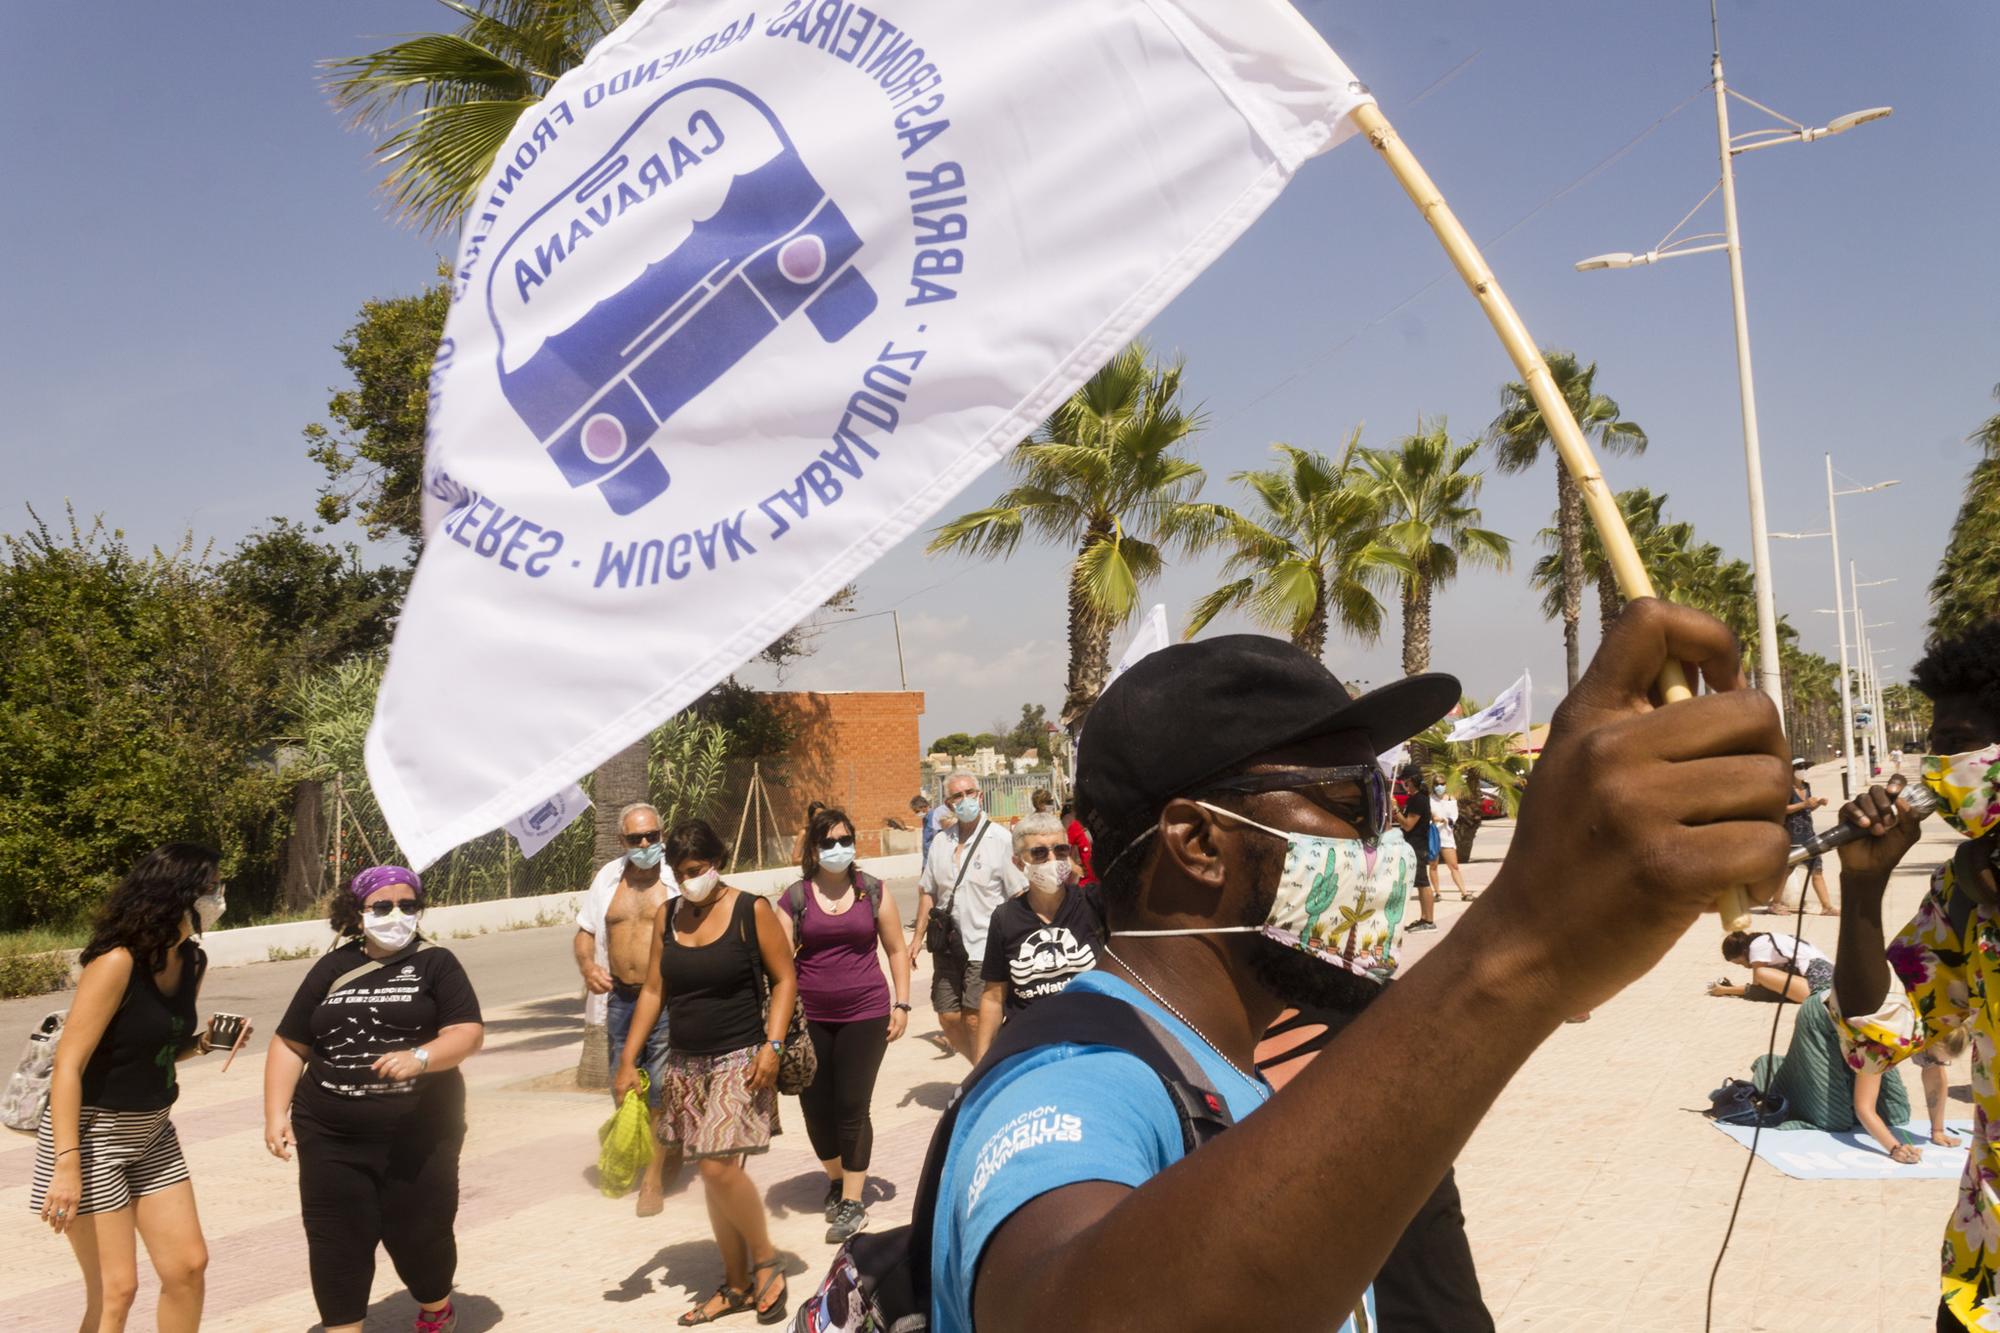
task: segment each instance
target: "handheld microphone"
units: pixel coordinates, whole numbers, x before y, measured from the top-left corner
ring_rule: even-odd
[[[1788,869],[1796,867],[1816,857],[1868,835],[1869,831],[1843,821],[1833,828],[1818,834],[1791,850],[1787,863]],[[1921,819],[1933,813],[1938,805],[1937,795],[1927,786],[1897,787],[1902,780],[1899,776],[1891,781],[1890,788]]]

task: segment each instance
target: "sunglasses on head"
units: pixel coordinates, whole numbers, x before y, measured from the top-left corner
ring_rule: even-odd
[[[818,844],[821,850],[832,850],[837,847],[854,847],[856,838],[851,833],[838,837],[831,837],[823,838]]]
[[[413,898],[386,901],[378,900],[366,904],[365,909],[369,914],[377,918],[385,918],[398,909],[405,915],[413,916],[423,909],[421,900]]]
[[[622,834],[623,840],[627,846],[636,847],[659,842],[662,836],[662,830],[656,828]]]
[[[1035,864],[1047,863],[1052,857],[1057,861],[1068,863],[1073,859],[1073,849],[1068,843],[1038,846],[1027,849],[1023,855],[1026,860]]]
[[[1289,769],[1245,776],[1208,785],[1204,790],[1219,793],[1256,794],[1280,791],[1296,792],[1351,822],[1364,837],[1375,837],[1387,829],[1392,801],[1389,782],[1378,765],[1366,764],[1327,768]]]

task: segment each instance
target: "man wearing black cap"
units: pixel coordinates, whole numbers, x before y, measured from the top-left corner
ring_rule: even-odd
[[[1506,862],[1490,888],[1428,955],[1377,998],[1277,1095],[1252,1071],[1257,1040],[1284,1006],[1350,1001],[1371,950],[1387,936],[1382,904],[1412,873],[1406,843],[1382,835],[1392,809],[1376,757],[1441,717],[1460,696],[1455,680],[1420,675],[1353,700],[1311,656],[1273,639],[1236,635],[1167,648],[1141,661],[1108,689],[1090,714],[1077,774],[1078,809],[1092,836],[1111,932],[1102,967],[1071,984],[1131,1003],[1180,1044],[1238,1123],[1188,1158],[1166,1086],[1137,1058],[1101,1047],[1040,1046],[995,1066],[964,1096],[944,1170],[932,1243],[932,1329],[939,1333],[1022,1333],[1043,1329],[1326,1329],[1367,1311],[1369,1282],[1502,1086],[1565,1016],[1602,1001],[1650,967],[1727,884],[1767,901],[1784,877],[1787,756],[1775,709],[1743,684],[1734,636],[1708,615],[1645,600],[1627,608],[1558,714]],[[1667,660],[1696,665],[1713,692],[1663,710],[1649,702]]]

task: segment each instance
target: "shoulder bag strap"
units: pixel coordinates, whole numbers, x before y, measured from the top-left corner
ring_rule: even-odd
[[[938,1192],[956,1121],[970,1091],[1001,1062],[1029,1050],[1056,1042],[1121,1049],[1146,1063],[1167,1090],[1182,1127],[1184,1152],[1191,1152],[1235,1122],[1227,1106],[1183,1046],[1159,1023],[1122,999],[1093,992],[1067,991],[1045,998],[1009,1021],[995,1038],[985,1058],[963,1080],[934,1131],[917,1185],[908,1248],[911,1275],[920,1310],[930,1309],[932,1247]]]
[[[363,973],[378,967],[384,967],[394,963],[407,960],[425,947],[426,941],[417,939],[396,954],[379,960],[368,958],[363,950],[362,960],[339,972],[328,986],[325,995],[330,996]]]
[[[974,832],[963,846],[958,870],[952,886],[939,906],[949,916],[955,896],[977,854],[979,847],[990,824],[986,817],[982,814]]]

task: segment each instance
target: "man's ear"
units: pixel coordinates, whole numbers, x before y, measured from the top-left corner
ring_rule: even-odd
[[[1168,802],[1161,815],[1158,838],[1162,861],[1173,865],[1183,877],[1219,891],[1223,887],[1225,871],[1220,841],[1222,834],[1219,820],[1210,810],[1193,800],[1178,798]]]

